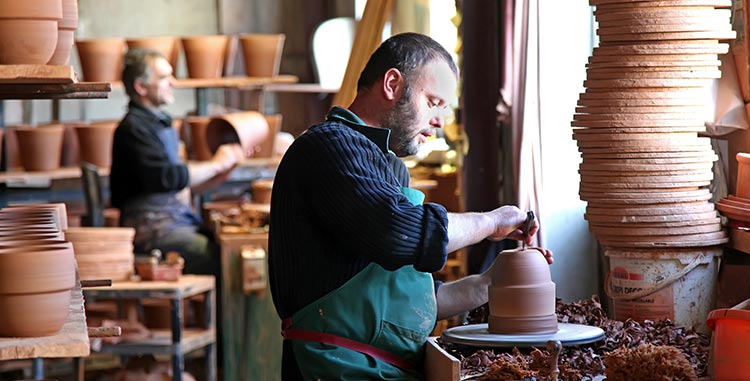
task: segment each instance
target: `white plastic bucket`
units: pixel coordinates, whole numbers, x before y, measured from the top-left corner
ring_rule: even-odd
[[[629,318],[639,321],[648,320],[669,319],[681,326],[692,327],[701,332],[709,332],[705,322],[708,315],[713,308],[718,267],[717,263],[723,249],[716,247],[704,247],[700,248],[670,249],[625,249],[605,248],[605,254],[609,259],[609,272],[605,282],[605,291],[612,300],[614,309],[614,319],[623,321]]]

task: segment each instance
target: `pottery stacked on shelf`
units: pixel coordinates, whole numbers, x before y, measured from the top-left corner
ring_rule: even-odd
[[[738,164],[736,189],[735,194],[731,194],[717,202],[716,207],[722,215],[729,219],[727,226],[730,236],[730,244],[735,249],[746,253],[750,253],[750,153],[738,153],[736,157]]]
[[[133,272],[134,266],[133,240],[135,233],[134,228],[118,227],[78,227],[65,230],[65,238],[72,243],[74,249],[80,277],[84,280],[95,279],[110,279],[114,281],[127,280]]]
[[[46,171],[60,168],[64,133],[64,125],[56,124],[33,127],[22,127],[14,128],[14,133],[17,140],[18,147],[18,151],[20,155],[21,166],[27,171]]]
[[[498,255],[493,266],[492,279],[489,288],[489,332],[495,334],[545,334],[557,332],[558,324],[555,310],[556,304],[556,285],[551,279],[549,267],[542,253],[534,248],[506,250]]]
[[[252,77],[273,77],[279,74],[280,65],[285,39],[285,34],[243,34],[239,36],[239,41],[242,47],[246,75]]]
[[[254,111],[248,111],[244,112],[230,113],[213,117],[206,126],[205,137],[205,141],[212,156],[221,145],[226,144],[239,143],[248,156],[253,156],[258,151],[265,140],[269,135],[269,127],[266,118],[258,112]]]
[[[4,65],[11,64],[26,64],[43,65],[48,63],[55,52],[58,39],[58,23],[63,17],[63,5],[61,0],[39,0],[29,1],[1,0],[0,5],[0,36],[2,36],[2,44],[0,44],[0,64]]]
[[[729,44],[722,42],[736,38],[730,22],[732,0],[671,0],[667,2],[612,0],[590,0],[598,25],[599,46],[594,48],[587,65],[586,91],[580,95],[572,124],[573,134],[583,159],[580,165],[580,198],[588,203],[584,217],[588,220],[590,230],[607,251],[634,252],[647,261],[684,260],[715,271],[714,249],[728,241],[713,203],[709,186],[713,177],[712,166],[717,159],[708,137],[700,137],[699,133],[705,132],[705,117],[713,83],[721,76],[719,55],[729,52]],[[671,286],[647,284],[648,274],[622,272],[610,259],[610,273],[607,278],[619,282],[612,295],[617,318],[631,317],[637,320],[672,317],[678,294]],[[664,309],[646,305],[649,299],[663,303]],[[655,290],[652,294],[636,296],[638,288]],[[707,311],[698,311],[694,314],[705,318]],[[628,263],[635,264],[638,259],[627,257]],[[639,271],[652,271],[643,267],[632,266]],[[713,295],[713,290],[703,290],[706,295]],[[670,277],[666,274],[653,279]]]
[[[65,204],[39,204],[16,207],[11,207],[0,210],[0,312],[0,336],[11,337],[29,337],[50,335],[59,331],[63,326],[68,314],[71,296],[71,290],[75,285],[75,262],[72,244],[62,239],[62,230],[67,228]]]
[[[74,33],[78,26],[78,0],[62,0],[62,17],[58,22],[57,28],[58,32],[57,42],[55,50],[48,63],[51,65],[68,65],[70,56],[74,42]]]
[[[230,46],[230,40],[228,36],[224,35],[202,35],[198,36],[186,36],[181,39],[189,78],[200,78],[204,79],[217,78],[221,78],[226,62],[227,47]]]
[[[75,131],[80,152],[80,160],[94,164],[100,168],[110,169],[111,164],[112,148],[115,130],[120,122],[116,120],[110,121],[102,121],[92,122],[88,124],[79,124],[74,126]]]
[[[180,39],[173,36],[154,36],[152,37],[128,38],[126,42],[128,49],[142,48],[154,50],[160,52],[169,62],[175,72],[176,72],[181,48]]]

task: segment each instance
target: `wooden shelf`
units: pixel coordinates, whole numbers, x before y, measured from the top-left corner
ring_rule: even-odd
[[[81,171],[80,167],[65,167],[48,171],[20,171],[0,172],[0,184],[5,184],[9,187],[21,187],[25,188],[50,187],[52,180],[71,179],[77,179],[81,177]],[[100,176],[109,176],[109,169],[102,168],[99,171]]]
[[[36,83],[32,84],[28,83],[19,83],[15,84],[7,83],[3,83],[0,87],[0,99],[100,99],[107,98],[111,90],[111,84],[104,82],[78,82],[76,83]]]
[[[71,290],[71,300],[67,319],[62,329],[52,336],[24,338],[0,338],[0,360],[12,360],[38,358],[55,358],[84,357],[89,355],[90,347],[84,308],[83,297],[79,281],[77,279],[75,288]]]
[[[216,341],[216,334],[214,329],[187,329],[182,332],[182,341],[177,345],[172,344],[172,332],[167,329],[151,329],[152,337],[134,342],[123,342],[116,344],[104,344],[99,351],[101,353],[120,354],[127,355],[134,355],[147,353],[152,354],[173,354],[180,353],[185,354],[206,346]]]
[[[178,281],[119,281],[113,282],[111,286],[105,287],[91,287],[86,289],[86,295],[98,298],[122,298],[126,299],[155,298],[160,298],[164,299],[173,298],[185,298],[197,295],[214,289],[215,283],[213,276],[187,275],[182,275]]]

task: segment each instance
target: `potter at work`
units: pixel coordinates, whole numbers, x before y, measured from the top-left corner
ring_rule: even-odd
[[[173,88],[175,80],[172,69],[166,58],[157,51],[142,49],[132,49],[127,52],[122,76],[125,88],[130,100],[128,112],[115,131],[112,154],[112,164],[110,177],[112,205],[121,209],[121,225],[136,228],[134,246],[136,252],[146,253],[159,248],[162,252],[177,251],[185,258],[185,273],[218,274],[218,247],[209,233],[201,232],[201,218],[191,209],[191,190],[202,190],[216,185],[223,181],[244,155],[241,147],[237,144],[220,146],[210,161],[184,163],[178,153],[178,139],[176,130],[172,128],[172,119],[160,108],[174,101]]]
[[[444,267],[448,253],[485,239],[498,240],[509,238],[530,243],[540,226],[536,220],[526,229],[527,214],[515,206],[505,206],[483,213],[449,213],[441,204],[423,203],[424,195],[409,187],[409,173],[399,157],[411,155],[444,123],[445,113],[456,92],[458,70],[449,53],[430,37],[408,32],[390,37],[373,53],[359,78],[356,97],[348,108],[332,107],[324,123],[314,126],[298,137],[283,157],[274,180],[269,238],[269,264],[271,289],[278,314],[284,321],[283,379],[420,379],[420,364],[425,341],[438,320],[457,315],[486,303],[494,266],[483,273],[444,283],[434,283],[431,273]],[[552,252],[540,248],[535,253],[552,264]]]

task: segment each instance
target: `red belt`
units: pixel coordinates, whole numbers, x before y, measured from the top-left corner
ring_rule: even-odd
[[[414,369],[414,365],[409,361],[377,347],[340,336],[311,330],[289,329],[287,327],[291,326],[291,318],[286,318],[282,323],[282,335],[285,340],[300,340],[316,342],[342,347],[368,355],[386,362],[402,369],[410,370]]]

